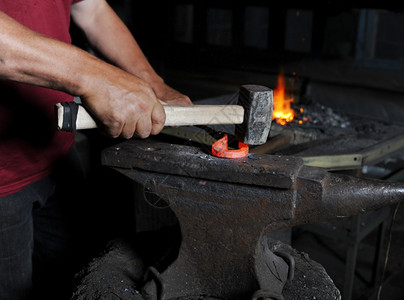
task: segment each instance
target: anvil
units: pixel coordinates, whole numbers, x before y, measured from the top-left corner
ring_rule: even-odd
[[[119,171],[166,201],[178,219],[182,238],[179,254],[175,261],[164,270],[150,269],[158,290],[151,281],[145,285],[142,295],[147,299],[166,299],[200,295],[207,295],[225,299],[256,299],[261,298],[282,299],[282,287],[293,274],[293,261],[266,238],[267,234],[285,228],[322,221],[332,218],[352,216],[404,200],[404,184],[364,179],[328,172],[320,168],[307,166],[297,157],[260,154],[249,154],[247,158],[229,160],[213,157],[210,153],[195,147],[165,143],[152,140],[129,140],[104,150],[102,154],[102,163]]]

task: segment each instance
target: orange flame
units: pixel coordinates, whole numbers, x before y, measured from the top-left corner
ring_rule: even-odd
[[[291,103],[295,100],[292,98],[286,98],[285,94],[285,90],[284,77],[283,72],[281,72],[278,77],[278,84],[277,88],[273,92],[273,119],[279,124],[284,125],[289,122],[293,120],[295,116],[295,112],[291,107]]]

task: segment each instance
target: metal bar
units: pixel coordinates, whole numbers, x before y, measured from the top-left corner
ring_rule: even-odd
[[[356,153],[352,154],[330,155],[312,156],[308,156],[302,157],[303,161],[305,165],[324,168],[328,170],[356,169],[361,167],[363,163],[363,155]]]
[[[305,165],[324,168],[330,171],[333,170],[343,170],[356,169],[368,164],[373,164],[379,161],[385,157],[394,153],[404,148],[404,135],[403,135],[382,142],[358,152],[354,153],[333,155],[306,156],[302,156]]]

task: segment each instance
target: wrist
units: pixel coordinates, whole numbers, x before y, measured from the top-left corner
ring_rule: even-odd
[[[154,87],[158,88],[160,86],[164,84],[164,80],[156,73],[155,73],[153,69],[152,71],[146,71],[140,72],[140,76],[138,76],[142,79],[154,88]]]

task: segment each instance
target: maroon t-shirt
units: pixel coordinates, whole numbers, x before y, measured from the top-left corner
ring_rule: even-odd
[[[74,141],[74,134],[57,131],[54,110],[54,105],[59,102],[66,101],[72,101],[72,96],[61,92],[35,86],[6,81],[0,81],[0,197],[19,191],[24,187],[50,174],[58,160],[66,156]],[[81,0],[0,0],[0,10],[24,25],[38,32],[67,43],[72,43],[69,33],[70,17],[70,8],[73,3]]]

